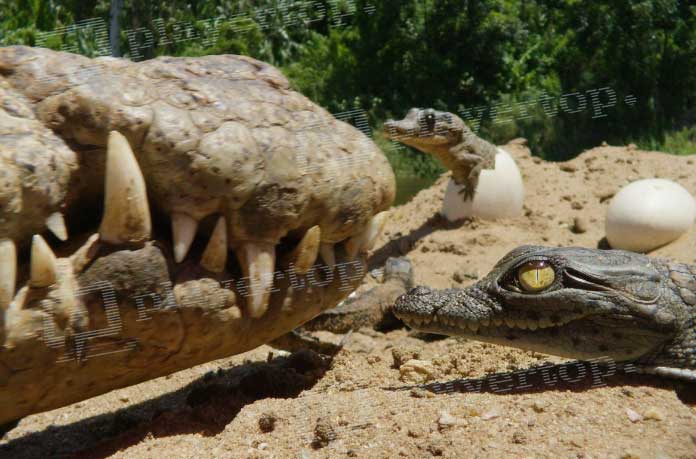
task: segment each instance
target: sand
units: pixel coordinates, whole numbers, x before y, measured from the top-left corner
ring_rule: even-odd
[[[345,347],[333,359],[306,350],[288,356],[268,346],[94,398],[56,410],[27,417],[0,442],[1,458],[349,458],[634,458],[677,459],[696,458],[696,385],[633,375],[612,374],[614,368],[573,364],[551,368],[563,359],[515,349],[450,338],[434,340],[402,328],[384,333],[363,329],[347,337]],[[631,180],[656,177],[674,179],[696,195],[696,159],[621,147],[601,146],[565,163],[547,163],[531,156],[521,139],[504,146],[518,163],[526,185],[525,216],[497,222],[474,220],[451,224],[437,217],[448,174],[406,204],[391,210],[391,217],[373,255],[373,268],[390,255],[406,255],[414,262],[416,283],[438,288],[467,286],[486,273],[503,254],[520,244],[602,247],[604,217],[610,197]],[[650,254],[696,264],[696,227],[682,238]],[[325,332],[314,333],[322,339],[336,342],[344,337]],[[421,383],[431,384],[429,391],[416,386]],[[525,371],[548,361],[550,366]],[[364,286],[377,283],[369,275]]]

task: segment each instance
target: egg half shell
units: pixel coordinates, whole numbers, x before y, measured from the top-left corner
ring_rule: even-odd
[[[455,221],[467,217],[477,217],[489,220],[521,216],[522,212],[524,196],[524,186],[520,172],[513,158],[503,149],[499,148],[496,155],[494,169],[481,171],[478,184],[473,199],[465,200],[460,193],[463,187],[450,180],[445,193],[441,213],[448,221]]]
[[[673,241],[689,230],[696,217],[696,202],[691,194],[682,186],[672,181],[664,179],[645,179],[633,182],[621,189],[611,201],[607,211],[605,227],[607,241],[612,248],[641,252],[647,252]]]

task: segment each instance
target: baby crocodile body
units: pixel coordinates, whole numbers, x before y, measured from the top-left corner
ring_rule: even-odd
[[[425,332],[448,335],[458,335],[473,339],[577,359],[609,358],[617,362],[630,362],[641,372],[696,382],[696,266],[672,262],[625,251],[578,248],[550,248],[538,246],[520,246],[503,257],[485,278],[465,289],[432,290],[426,287],[417,287],[397,300],[393,313],[409,326]]]

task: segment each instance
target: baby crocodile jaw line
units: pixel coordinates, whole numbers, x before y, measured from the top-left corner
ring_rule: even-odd
[[[506,330],[524,330],[533,331],[560,327],[584,316],[576,316],[557,322],[553,322],[547,318],[543,318],[538,320],[528,319],[514,319],[498,317],[480,320],[471,320],[464,318],[451,315],[443,314],[424,315],[420,314],[410,314],[403,312],[399,312],[395,314],[408,325],[413,328],[426,327],[430,329],[436,328],[440,328],[448,334],[468,334],[475,333],[484,336],[493,332],[499,333]]]

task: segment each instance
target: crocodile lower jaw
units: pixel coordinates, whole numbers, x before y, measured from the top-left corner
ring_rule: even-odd
[[[577,314],[554,317],[554,321],[545,317],[537,320],[529,319],[517,319],[496,317],[482,320],[474,320],[434,314],[430,315],[398,312],[397,316],[412,328],[422,329],[426,327],[432,329],[441,330],[442,333],[451,334],[499,335],[507,330],[518,330],[537,331],[535,330],[557,328],[585,317]]]

